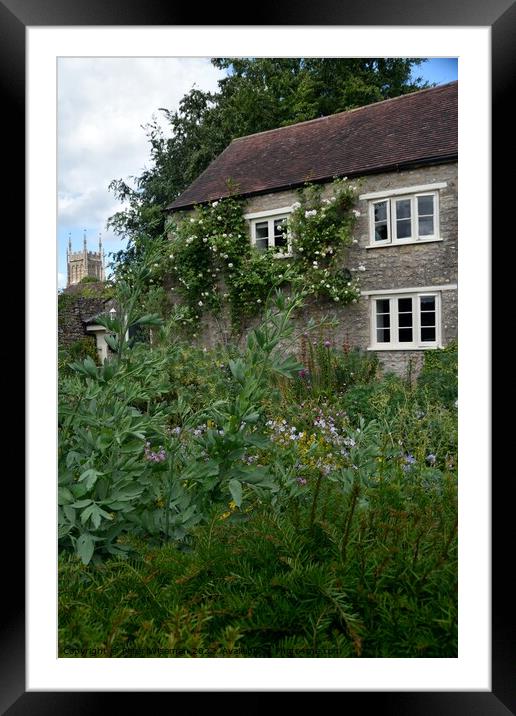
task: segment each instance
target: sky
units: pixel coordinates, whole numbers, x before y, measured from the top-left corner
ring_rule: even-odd
[[[208,58],[58,58],[58,196],[57,207],[58,249],[58,288],[66,286],[66,250],[70,233],[73,250],[82,250],[85,231],[89,250],[98,250],[98,239],[101,232],[105,255],[124,248],[125,242],[106,229],[107,218],[124,207],[107,188],[113,179],[136,177],[149,167],[149,148],[144,127],[155,117],[166,132],[167,127],[161,107],[173,111],[178,109],[180,100],[194,86],[205,91],[216,91],[218,81],[226,73],[212,66]],[[432,58],[415,69],[413,75],[432,83],[441,84],[457,79],[457,58]]]

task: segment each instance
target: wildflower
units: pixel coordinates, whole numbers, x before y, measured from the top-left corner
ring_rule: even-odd
[[[361,212],[359,210],[355,210],[355,208],[352,213],[353,213],[353,215],[357,218],[361,216]]]
[[[203,240],[203,243],[207,243],[208,240],[207,237],[205,237],[201,240]]]
[[[228,263],[228,268],[233,268],[233,263],[229,262],[231,263]]]
[[[436,459],[436,455],[431,453],[426,457],[426,461],[432,466],[435,465]]]
[[[324,341],[324,346],[327,348],[331,347],[331,342],[329,340],[325,340],[327,341]]]
[[[198,304],[199,306],[203,306],[203,302],[201,301],[199,301]]]
[[[301,477],[297,477],[296,480],[297,481],[299,485],[305,485],[307,484],[307,480],[306,479]]]
[[[416,460],[413,455],[409,454],[407,454],[404,458],[404,464],[402,467],[403,471],[408,472],[411,468],[416,462]]]

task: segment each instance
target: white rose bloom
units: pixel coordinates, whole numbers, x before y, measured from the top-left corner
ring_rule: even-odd
[[[233,268],[233,263],[228,263],[228,268]]]
[[[203,239],[203,243],[207,243],[208,240],[205,236]]]
[[[217,204],[220,202],[216,201],[212,203],[212,207],[214,208],[219,205]]]
[[[203,302],[201,301],[199,301],[198,304],[199,306],[203,306]]]

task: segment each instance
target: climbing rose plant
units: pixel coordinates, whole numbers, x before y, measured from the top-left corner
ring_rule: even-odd
[[[345,266],[347,249],[352,241],[352,231],[359,213],[353,209],[356,198],[356,188],[345,180],[335,180],[333,184],[333,196],[329,199],[322,198],[322,187],[310,185],[304,186],[284,228],[291,251],[286,256],[278,258],[278,251],[259,251],[251,245],[243,210],[243,202],[233,197],[198,206],[192,216],[181,218],[171,226],[172,239],[168,256],[157,272],[172,278],[172,289],[188,308],[191,317],[199,319],[203,311],[220,312],[224,306],[229,306],[233,323],[237,325],[244,319],[259,313],[272,289],[285,285],[291,286],[307,295],[311,294],[345,304],[357,300],[359,293],[358,281]]]

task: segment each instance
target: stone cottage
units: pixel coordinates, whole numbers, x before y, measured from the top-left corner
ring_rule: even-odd
[[[273,249],[280,235],[277,230],[278,222],[288,216],[298,198],[297,190],[308,182],[323,184],[324,197],[329,198],[332,180],[337,176],[359,181],[360,191],[357,207],[360,217],[355,227],[355,241],[349,251],[348,265],[360,269],[361,298],[356,304],[333,308],[339,323],[336,337],[366,350],[376,351],[384,366],[402,373],[409,362],[420,364],[424,350],[443,347],[457,336],[457,179],[458,161],[457,112],[458,84],[454,82],[340,113],[235,139],[182,194],[167,207],[169,213],[188,213],[197,205],[229,196],[228,182],[245,201],[250,243],[262,249]],[[309,310],[313,316],[318,306]]]

